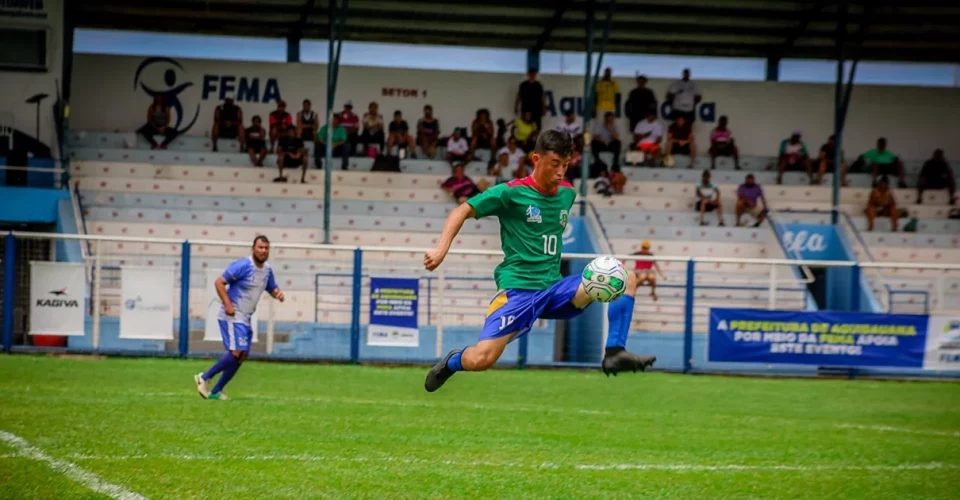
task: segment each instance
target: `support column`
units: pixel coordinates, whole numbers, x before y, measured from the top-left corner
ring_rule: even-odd
[[[340,55],[342,46],[343,25],[346,19],[348,1],[344,0],[342,6],[338,8],[339,0],[334,0],[330,3],[329,22],[330,29],[329,38],[327,72],[326,121],[327,127],[326,148],[324,160],[324,206],[323,210],[324,236],[324,244],[331,244],[330,212],[331,208],[331,192],[333,157],[333,152],[331,147],[333,131],[332,120],[339,68]]]
[[[301,62],[300,47],[300,38],[292,37],[288,37],[287,40],[286,54],[288,63],[297,63]]]
[[[775,82],[779,81],[780,59],[772,57],[766,60],[766,75],[765,80],[771,82]]]
[[[838,16],[835,39],[836,47],[836,61],[837,59],[834,102],[834,129],[835,145],[834,160],[835,172],[833,176],[831,221],[833,225],[837,225],[839,221],[841,179],[842,141],[842,135],[845,110],[842,103],[843,81],[844,49],[846,34],[847,11],[848,5],[845,0],[838,4]]]

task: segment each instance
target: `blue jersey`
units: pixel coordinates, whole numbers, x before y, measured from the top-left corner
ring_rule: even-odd
[[[267,262],[260,267],[255,266],[252,256],[232,262],[221,276],[227,285],[227,295],[235,309],[235,315],[232,319],[235,323],[250,324],[250,318],[254,313],[260,298],[264,291],[272,292],[278,288],[272,268]],[[219,320],[228,320],[222,304],[219,315]]]

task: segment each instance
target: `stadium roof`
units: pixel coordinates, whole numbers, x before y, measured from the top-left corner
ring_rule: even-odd
[[[616,0],[607,52],[747,57],[835,59],[835,39],[838,21],[842,16],[838,1],[762,0]],[[351,0],[345,28],[346,40],[527,49],[539,45],[545,50],[584,51],[587,11],[595,9],[597,42],[602,34],[609,0]],[[79,27],[266,37],[328,39],[330,0],[86,0],[75,3],[75,18]],[[926,1],[878,0],[848,2],[846,47],[848,58],[857,53],[867,60],[960,62],[960,1]]]

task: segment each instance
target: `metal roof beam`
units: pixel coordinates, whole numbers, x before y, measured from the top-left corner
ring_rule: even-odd
[[[553,31],[560,23],[564,14],[572,3],[572,0],[563,0],[558,3],[556,9],[552,17],[547,23],[531,49],[532,52],[539,53],[550,38]]]

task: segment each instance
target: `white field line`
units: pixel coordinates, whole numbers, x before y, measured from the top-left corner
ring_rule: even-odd
[[[835,465],[771,464],[750,465],[744,464],[659,464],[655,463],[643,464],[568,464],[564,465],[551,463],[529,464],[502,462],[446,460],[432,460],[387,456],[363,457],[348,457],[332,455],[292,455],[276,454],[225,456],[221,455],[179,454],[149,454],[115,455],[75,454],[69,457],[75,460],[106,461],[154,460],[170,460],[212,462],[229,461],[282,461],[305,462],[356,463],[391,463],[453,466],[463,468],[481,468],[486,467],[512,469],[591,471],[628,470],[639,470],[689,472],[805,471],[905,471],[960,470],[960,464],[948,464],[936,462],[887,465],[851,465],[839,464]]]
[[[107,482],[95,474],[71,462],[49,456],[39,448],[31,444],[19,436],[0,430],[0,439],[17,450],[17,456],[31,459],[45,463],[48,467],[91,490],[117,500],[146,500],[146,497],[120,486]]]
[[[882,432],[905,433],[938,436],[953,437],[960,438],[960,432],[915,429],[899,427],[880,425],[843,424],[834,424],[838,428],[864,430],[870,430]]]

